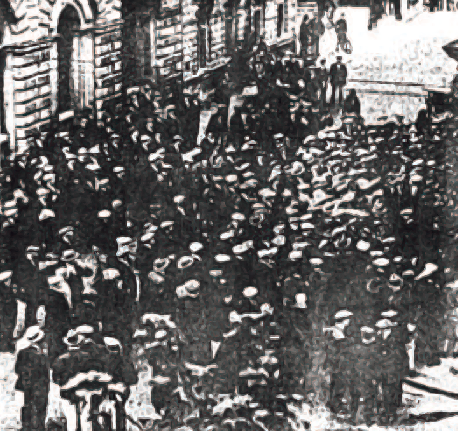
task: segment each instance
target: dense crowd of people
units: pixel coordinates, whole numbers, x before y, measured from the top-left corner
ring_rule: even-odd
[[[332,407],[338,413],[346,409],[354,419],[363,397],[368,418],[392,413],[399,405],[401,377],[406,374],[406,355],[402,353],[406,329],[378,338],[378,332],[396,325],[421,324],[425,304],[436,294],[435,262],[438,245],[434,233],[440,205],[441,176],[443,124],[407,126],[401,120],[365,127],[360,117],[357,98],[352,91],[345,102],[346,115],[339,129],[322,131],[333,123],[319,95],[320,81],[299,63],[287,59],[277,62],[262,45],[256,52],[249,83],[259,90],[229,117],[230,75],[225,76],[215,85],[214,110],[204,136],[199,137],[199,121],[202,107],[196,94],[183,94],[171,84],[158,89],[146,84],[132,95],[121,113],[108,105],[100,125],[88,111],[71,131],[63,133],[52,123],[47,132],[30,137],[29,150],[4,169],[1,176],[3,194],[1,282],[5,298],[17,298],[27,303],[26,330],[18,346],[17,389],[24,391],[26,402],[23,414],[23,428],[44,427],[43,404],[51,379],[43,370],[53,368],[53,379],[61,388],[61,396],[75,402],[70,382],[76,371],[84,373],[91,367],[115,373],[114,381],[123,382],[119,404],[124,407],[137,376],[131,360],[146,343],[151,347],[144,355],[158,372],[152,382],[154,403],[158,412],[178,427],[200,402],[217,393],[252,395],[257,406],[244,409],[250,420],[263,408],[280,421],[286,420],[285,402],[317,390],[302,379],[309,372],[317,372],[308,359],[322,334],[315,334],[311,318],[334,320],[329,366],[332,370]],[[355,386],[358,370],[353,367],[360,352],[375,363],[384,355],[385,368],[372,367],[374,376]],[[3,317],[6,348],[13,349],[11,341],[15,310],[12,306]],[[175,412],[189,401],[191,410],[183,416]],[[386,395],[375,414],[377,390]],[[323,318],[319,293],[324,292],[327,310]],[[417,306],[415,317],[406,304]],[[175,399],[180,387],[186,394]],[[363,326],[371,334],[366,342]]]

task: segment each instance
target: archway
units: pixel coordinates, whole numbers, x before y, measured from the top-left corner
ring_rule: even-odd
[[[67,5],[63,10],[59,18],[57,29],[60,36],[58,43],[58,111],[63,112],[71,109],[73,104],[73,92],[74,84],[72,81],[73,77],[72,68],[74,37],[74,31],[80,28],[80,19],[77,11],[72,5]]]

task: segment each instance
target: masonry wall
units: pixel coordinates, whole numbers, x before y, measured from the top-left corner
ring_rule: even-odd
[[[20,152],[24,149],[28,133],[48,122],[57,108],[58,82],[58,56],[57,49],[59,16],[67,3],[75,8],[80,19],[80,27],[74,39],[72,66],[73,87],[76,94],[76,108],[90,107],[95,98],[100,106],[107,98],[113,97],[120,92],[120,74],[121,70],[120,53],[121,48],[119,31],[121,22],[120,0],[98,0],[97,5],[98,13],[96,21],[87,0],[82,0],[76,3],[71,0],[57,0],[53,3],[46,0],[13,0],[11,4],[16,16],[20,18],[16,25],[6,25],[2,42],[7,55],[6,69],[4,73],[4,95],[6,111],[6,131],[9,135],[13,151]],[[94,67],[96,78],[94,83]],[[114,37],[118,32],[119,38]]]

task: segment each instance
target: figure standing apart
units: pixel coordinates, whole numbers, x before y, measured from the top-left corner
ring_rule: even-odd
[[[337,53],[340,49],[344,50],[345,48],[345,44],[347,41],[347,30],[348,30],[346,18],[344,13],[342,13],[335,25],[335,27],[337,38],[337,45],[336,49]]]
[[[330,80],[332,88],[331,105],[336,105],[336,94],[338,91],[338,104],[341,104],[343,100],[343,89],[346,84],[347,80],[347,70],[346,66],[342,62],[342,56],[336,56],[336,63],[332,64],[330,71]]]
[[[320,67],[317,71],[317,76],[320,87],[321,104],[321,108],[324,109],[327,105],[327,91],[328,75],[328,71],[326,65],[326,61],[327,60],[323,59],[320,62]]]

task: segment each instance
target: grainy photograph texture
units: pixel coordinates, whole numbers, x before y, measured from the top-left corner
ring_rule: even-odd
[[[447,0],[0,0],[0,431],[413,431],[458,429],[458,169],[458,4]]]

